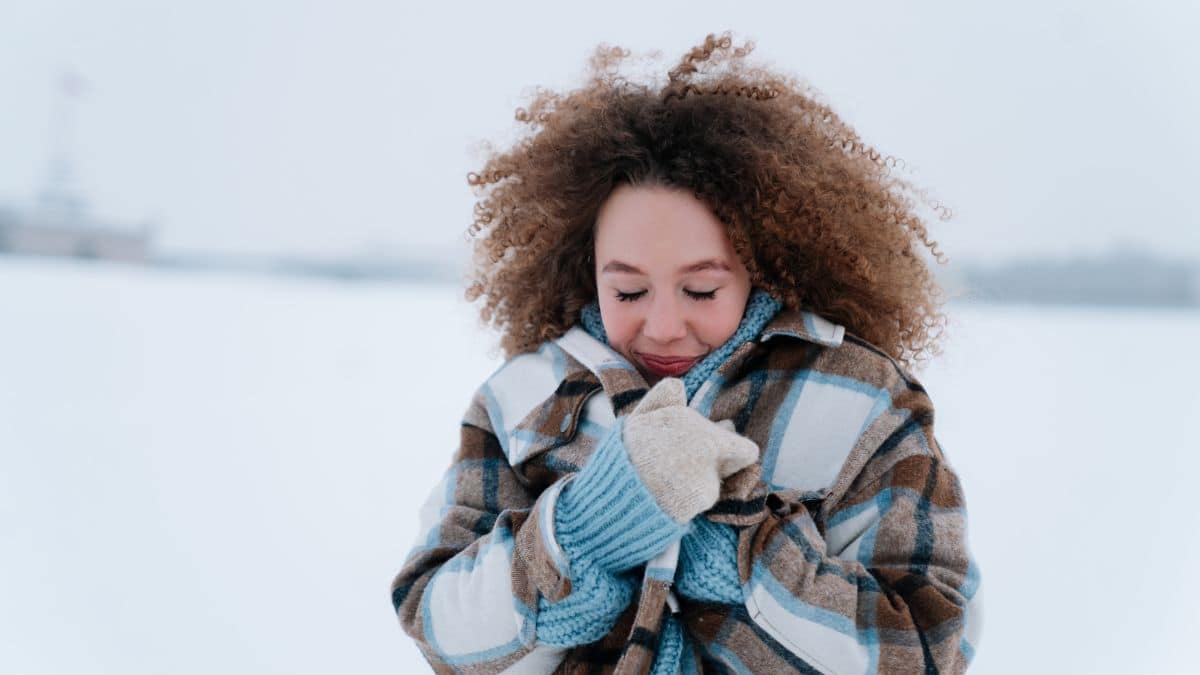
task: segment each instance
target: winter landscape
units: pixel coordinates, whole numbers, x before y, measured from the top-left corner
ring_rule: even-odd
[[[8,673],[422,673],[425,664],[392,615],[387,589],[415,534],[417,506],[445,467],[456,441],[458,420],[473,390],[499,363],[491,334],[483,332],[455,286],[342,282],[0,257],[0,558],[0,671]],[[973,545],[983,570],[986,611],[983,640],[972,673],[1188,673],[1192,659],[1182,652],[1200,631],[1200,550],[1192,472],[1200,469],[1194,428],[1200,417],[1200,313],[1193,310],[1084,309],[955,303],[946,354],[919,375],[938,407],[937,436],[965,482]]]

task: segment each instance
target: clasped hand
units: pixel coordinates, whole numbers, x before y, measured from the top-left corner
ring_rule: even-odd
[[[713,506],[718,500],[723,479],[755,463],[759,455],[759,448],[754,442],[736,433],[732,421],[714,422],[688,406],[683,382],[676,378],[664,378],[648,391],[625,421],[622,439],[631,460],[647,487],[654,495],[661,508],[677,522],[685,523]]]

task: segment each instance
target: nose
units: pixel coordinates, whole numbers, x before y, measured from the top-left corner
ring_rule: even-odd
[[[687,328],[684,313],[676,299],[666,294],[658,294],[651,304],[643,324],[642,332],[649,339],[659,343],[669,343],[687,336]]]

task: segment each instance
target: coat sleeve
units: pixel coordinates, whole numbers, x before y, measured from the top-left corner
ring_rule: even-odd
[[[979,572],[967,548],[965,503],[959,479],[944,459],[932,433],[932,409],[922,387],[901,378],[890,391],[881,390],[872,408],[881,412],[865,425],[826,499],[811,499],[813,493],[762,481],[759,465],[725,482],[726,504],[740,507],[715,510],[695,520],[691,531],[683,538],[676,587],[683,597],[716,609],[725,625],[713,656],[756,670],[844,673],[961,673],[971,661],[980,630]],[[703,633],[703,619],[691,628]],[[728,618],[741,628],[729,629]]]
[[[420,535],[391,586],[392,603],[402,626],[437,672],[493,673],[512,667],[514,672],[550,672],[559,664],[570,646],[596,640],[608,632],[633,595],[636,580],[632,576],[606,572],[584,565],[569,565],[554,536],[554,512],[558,496],[570,479],[562,479],[535,496],[517,477],[492,428],[482,389],[474,398],[461,424],[461,440],[451,465],[422,508]]]
[[[851,455],[867,458],[858,469],[842,477],[822,507],[812,509],[787,491],[771,493],[767,517],[741,533],[737,556],[744,604],[750,618],[775,644],[826,673],[961,673],[971,661],[979,629],[979,571],[968,550],[965,502],[959,479],[944,458],[932,434],[932,408],[920,386],[886,397],[899,401],[865,428]]]

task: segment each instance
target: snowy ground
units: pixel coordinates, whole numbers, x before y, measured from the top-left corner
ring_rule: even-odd
[[[425,664],[392,615],[387,588],[414,536],[417,505],[447,463],[469,395],[499,361],[455,288],[363,285],[0,258],[0,669],[3,673],[420,673]],[[1197,424],[1200,420],[1200,313],[1179,311],[1038,309],[955,305],[947,355],[921,375],[938,409],[937,436],[962,476],[969,501],[972,543],[983,570],[987,610],[976,672],[1190,672],[1188,648],[1200,632],[1200,539],[1191,474],[1199,469]]]

